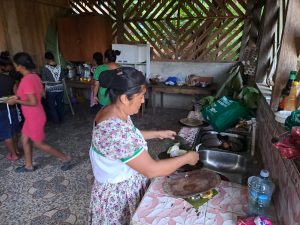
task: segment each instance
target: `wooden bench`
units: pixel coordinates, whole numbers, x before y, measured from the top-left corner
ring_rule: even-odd
[[[182,86],[169,86],[162,83],[161,83],[154,85],[150,85],[149,87],[151,91],[151,100],[153,111],[153,113],[155,113],[156,103],[156,98],[155,98],[157,93],[161,94],[160,104],[162,108],[163,106],[163,94],[165,93],[170,94],[174,94],[193,95],[201,95],[205,96],[214,95],[216,91],[217,85],[214,83],[206,87],[202,88],[202,87]]]

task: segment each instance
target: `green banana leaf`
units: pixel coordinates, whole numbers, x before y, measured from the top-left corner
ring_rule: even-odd
[[[56,23],[50,23],[47,30],[45,42],[45,52],[47,51],[51,51],[53,54],[55,58],[55,61],[63,67],[61,68],[66,68],[67,64],[70,64],[70,62],[66,61],[62,56],[59,49],[58,37],[57,26],[56,28]]]
[[[246,86],[244,87],[243,87],[239,95],[240,100],[241,99],[243,104],[248,108],[252,109],[256,109],[258,105],[259,94],[259,90],[253,87]]]
[[[202,109],[206,107],[207,106],[211,105],[215,100],[215,97],[211,96],[207,96],[205,97],[204,97],[199,100],[199,103]]]
[[[218,91],[215,97],[217,99],[221,96],[224,90],[225,89],[226,89],[228,93],[227,96],[234,97],[236,96],[234,96],[236,92],[239,92],[242,87],[242,77],[240,71],[240,63],[237,63],[236,65],[232,67],[230,71],[228,73],[228,77],[222,85]]]

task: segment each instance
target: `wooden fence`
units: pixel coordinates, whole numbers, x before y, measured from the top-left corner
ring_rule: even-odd
[[[138,0],[104,0],[100,1],[94,0],[70,0],[70,6],[76,14],[97,13],[107,15],[114,21],[113,26],[113,33],[116,43],[150,43],[153,49],[152,59],[157,60],[182,60],[205,61],[235,61],[239,59],[241,50],[247,43],[250,29],[245,29],[245,25],[254,4],[258,0]]]

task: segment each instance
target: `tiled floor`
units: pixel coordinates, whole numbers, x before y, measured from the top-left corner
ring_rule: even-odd
[[[93,177],[88,156],[88,152],[91,140],[91,136],[92,124],[94,117],[89,111],[88,106],[83,106],[84,110],[77,106],[75,109],[77,115],[73,116],[67,114],[65,122],[61,126],[47,125],[46,130],[47,136],[46,141],[61,150],[71,155],[75,164],[72,170],[64,172],[60,170],[61,163],[53,157],[45,154],[35,149],[33,152],[34,164],[39,167],[35,172],[31,173],[18,174],[13,170],[24,163],[23,158],[15,162],[10,162],[5,159],[6,151],[2,141],[0,144],[0,224],[11,225],[22,225],[71,224],[83,225],[87,222],[91,187],[93,181]],[[154,116],[151,109],[147,109],[143,118],[134,118],[135,125],[141,129],[172,129],[178,132],[181,126],[178,122],[178,120],[187,116],[189,110],[184,110],[158,109]],[[158,152],[164,151],[163,147],[163,141],[159,140],[149,141],[149,151],[154,158]]]

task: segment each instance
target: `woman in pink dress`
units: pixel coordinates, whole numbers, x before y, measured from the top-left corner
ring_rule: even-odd
[[[17,168],[15,172],[31,172],[35,170],[35,168],[32,163],[32,152],[31,141],[35,147],[45,152],[54,156],[63,161],[63,166],[60,168],[63,170],[67,170],[71,168],[70,157],[47,144],[43,142],[45,135],[44,129],[46,121],[46,116],[43,108],[41,103],[41,99],[44,93],[44,91],[40,77],[36,74],[32,72],[36,68],[29,54],[21,52],[16,54],[13,59],[16,70],[22,74],[23,78],[20,83],[17,91],[17,95],[14,99],[9,99],[7,103],[11,105],[16,104],[20,104],[25,120],[22,130],[22,142],[24,151],[25,159],[25,165]]]

